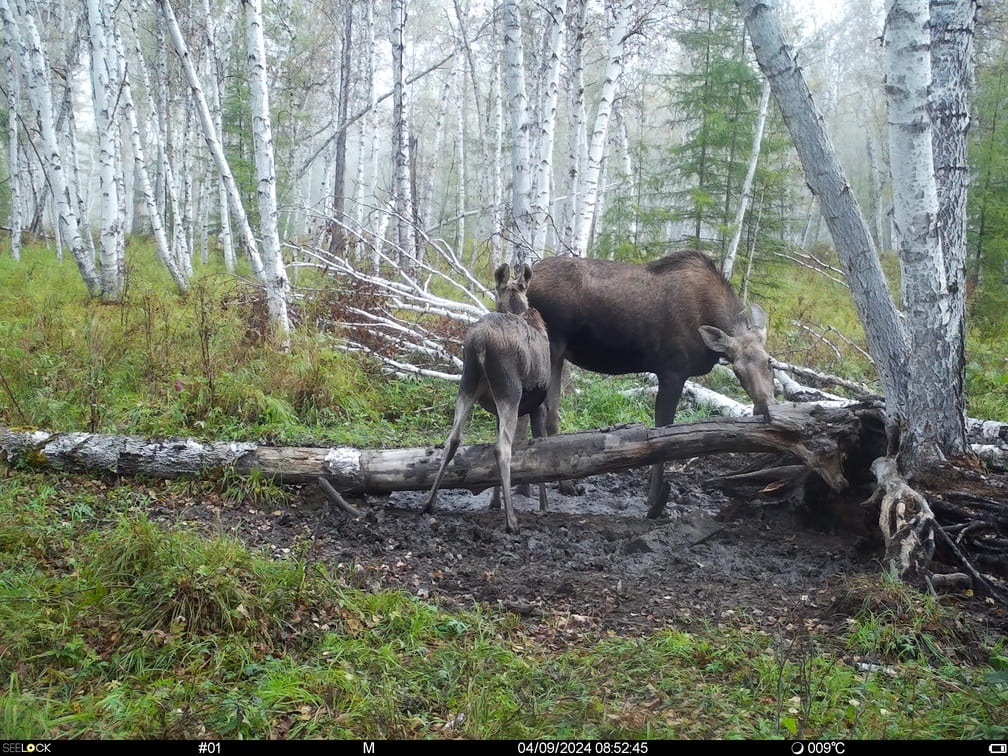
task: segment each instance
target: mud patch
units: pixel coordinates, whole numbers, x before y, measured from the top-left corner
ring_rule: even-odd
[[[600,475],[580,481],[585,493],[569,496],[548,485],[549,511],[539,513],[537,497],[514,496],[521,533],[506,534],[502,510],[488,510],[492,491],[442,490],[434,514],[422,513],[425,492],[401,492],[352,502],[363,514],[357,519],[329,507],[317,486],[302,486],[292,500],[275,509],[194,505],[168,516],[219,533],[229,533],[278,557],[293,555],[332,566],[355,586],[368,589],[399,589],[449,608],[469,608],[476,604],[513,611],[529,622],[554,628],[573,624],[587,632],[640,633],[696,621],[714,622],[743,617],[765,629],[815,627],[825,632],[846,620],[859,604],[848,592],[860,580],[881,580],[882,541],[876,532],[840,524],[857,518],[836,518],[837,501],[822,500],[822,508],[799,506],[774,495],[729,496],[705,484],[714,476],[731,472],[746,463],[745,455],[724,455],[668,465],[667,474],[673,492],[662,518],[646,518],[647,468]],[[965,595],[947,599],[980,610],[973,615],[981,630],[1004,635],[1008,626],[1004,610]],[[852,491],[846,505],[853,506],[870,492]]]

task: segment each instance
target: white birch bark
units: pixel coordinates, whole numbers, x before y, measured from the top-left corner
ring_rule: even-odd
[[[461,256],[466,242],[467,161],[466,142],[467,133],[466,126],[466,108],[461,106],[461,101],[466,89],[466,68],[464,56],[459,56],[457,63],[457,77],[460,102],[456,110],[456,138],[458,158],[458,177],[456,189],[456,215],[457,219],[455,243],[455,248]]]
[[[509,231],[511,249],[509,261],[512,265],[518,265],[529,259],[532,252],[531,188],[530,177],[530,146],[528,102],[525,79],[521,21],[517,0],[505,0],[503,5],[506,88],[509,108],[512,144],[511,149],[511,180],[512,186]]]
[[[491,202],[491,258],[495,267],[504,260],[504,235],[503,231],[504,217],[503,207],[504,181],[503,145],[504,129],[503,75],[502,63],[498,58],[493,67],[491,91],[492,95],[492,104],[491,108],[494,145],[490,180],[492,197]]]
[[[571,30],[568,34],[568,64],[571,71],[568,86],[567,161],[564,184],[566,195],[563,214],[563,228],[560,235],[562,249],[573,254],[577,222],[580,212],[581,187],[587,150],[587,119],[584,92],[584,45],[586,34],[587,12],[587,0],[571,0],[575,8],[567,14],[571,21]]]
[[[770,81],[773,94],[794,143],[812,193],[818,198],[823,216],[834,240],[861,321],[864,325],[870,351],[878,368],[890,418],[897,418],[905,389],[904,370],[908,344],[901,317],[889,292],[874,243],[851,187],[837,158],[835,150],[797,60],[794,48],[785,37],[775,6],[760,0],[736,0],[750,36],[755,54],[765,77]]]
[[[58,221],[59,236],[69,247],[89,294],[93,297],[100,297],[102,293],[100,278],[83,237],[79,213],[71,197],[61,151],[56,134],[48,65],[34,19],[26,10],[23,0],[0,0],[0,10],[7,39],[18,51],[19,58],[25,65],[29,97],[34,111],[34,118],[42,140],[41,148],[54,208]],[[24,34],[18,25],[23,24]]]
[[[413,224],[414,213],[410,177],[410,136],[407,118],[404,78],[404,59],[406,12],[406,0],[391,0],[390,33],[394,87],[393,102],[393,134],[394,192],[398,245],[403,265],[412,268],[419,262]]]
[[[532,247],[532,259],[543,258],[551,225],[552,172],[554,141],[559,91],[560,61],[564,46],[566,0],[554,0],[544,11],[544,20],[547,25],[544,76],[540,83],[541,101],[538,110],[535,164],[535,175],[532,183],[531,220],[533,232]]]
[[[96,257],[93,234],[90,225],[91,212],[90,207],[91,197],[87,190],[92,184],[92,175],[82,177],[80,167],[74,97],[76,88],[71,78],[64,76],[62,80],[62,97],[59,111],[56,117],[56,127],[66,173],[67,191],[70,201],[77,208],[77,215],[85,252],[94,264]],[[70,58],[76,61],[78,50]],[[69,65],[61,70],[69,70]],[[91,168],[93,172],[93,162]]]
[[[451,94],[456,84],[457,67],[453,66],[449,73],[445,77],[438,103],[436,119],[433,129],[433,141],[429,149],[431,158],[423,161],[423,184],[420,197],[420,205],[418,216],[424,228],[431,228],[435,226],[434,217],[434,208],[435,180],[437,165],[447,125],[448,107],[452,100]]]
[[[259,252],[259,247],[248,220],[238,188],[220,142],[203,90],[188,52],[188,47],[182,35],[169,0],[156,0],[162,12],[162,16],[188,80],[193,98],[196,102],[205,140],[228,192],[230,207],[241,233],[243,242],[246,246],[253,272],[258,282],[269,290],[268,278],[272,272],[266,270]],[[276,323],[284,334],[283,327],[288,321],[284,311]]]
[[[265,272],[264,283],[271,322],[276,330],[284,349],[289,347],[290,325],[288,311],[290,287],[284,263],[278,230],[278,212],[274,154],[267,80],[266,59],[261,0],[242,0],[246,18],[251,103],[258,200]]]
[[[608,31],[607,64],[586,163],[579,209],[573,240],[573,255],[586,256],[595,219],[600,190],[600,177],[608,136],[610,114],[624,65],[625,45],[631,14],[631,4],[627,2],[606,3],[611,22]]]
[[[140,50],[139,36],[134,25],[132,30],[134,50],[138,53],[133,58],[134,65],[139,71],[144,91],[148,93],[147,107],[151,112],[150,119],[157,127],[152,133],[156,135],[155,192],[166,224],[170,221],[170,228],[166,225],[165,232],[168,236],[169,254],[173,264],[188,278],[190,256],[186,243],[184,223],[185,212],[181,201],[178,182],[174,165],[180,163],[175,146],[175,130],[171,113],[173,97],[170,92],[171,77],[168,72],[168,42],[165,38],[167,24],[158,24],[157,31],[158,45],[155,62],[155,76],[153,82]]]
[[[120,79],[122,83],[122,102],[132,145],[135,175],[138,182],[144,208],[154,237],[156,253],[169,272],[176,286],[182,294],[189,290],[189,279],[184,276],[171,253],[161,212],[157,203],[153,185],[147,165],[147,151],[141,131],[132,91],[132,85],[126,63],[126,57],[120,35],[116,34],[116,44],[119,48]],[[139,48],[134,48],[134,58],[141,61]]]
[[[13,44],[6,35],[2,42],[4,87],[6,92],[8,115],[8,165],[9,169],[11,206],[10,219],[11,256],[15,261],[20,260],[22,229],[22,219],[21,178],[19,150],[19,128],[18,123],[20,92],[20,75]]]
[[[355,201],[356,221],[358,228],[364,229],[367,215],[367,208],[374,205],[377,189],[377,108],[374,82],[375,62],[375,37],[373,3],[364,3],[363,38],[362,52],[363,60],[362,83],[368,108],[367,112],[360,120],[359,128],[358,153],[355,187]]]
[[[961,345],[953,346],[952,342],[964,338],[959,323],[963,314],[955,313],[938,228],[939,209],[928,99],[932,81],[930,52],[931,38],[928,0],[888,0],[884,38],[890,134],[890,171],[893,179],[894,199],[893,215],[902,274],[903,303],[910,339],[907,400],[902,419],[906,426],[901,441],[901,454],[926,465],[944,459],[938,430],[951,422],[960,428],[961,452],[965,446],[965,414],[960,403],[959,418],[949,417],[948,394],[958,395],[962,402],[962,384],[955,361],[961,358]],[[949,381],[959,382],[958,390]]]
[[[223,111],[221,101],[221,75],[218,62],[218,28],[221,24],[221,20],[213,17],[210,10],[210,0],[204,0],[204,11],[208,20],[206,26],[207,39],[206,43],[207,55],[212,67],[209,88],[211,114],[219,134],[223,132]],[[217,202],[220,226],[220,242],[225,269],[233,274],[236,264],[236,256],[230,214],[228,210],[228,198],[226,184],[219,175],[217,181]]]
[[[931,124],[927,109],[930,76],[928,7],[926,0],[889,0],[885,33],[886,85],[890,103],[891,170],[898,209],[894,209],[903,278],[904,313],[899,311],[889,292],[872,237],[843,172],[773,6],[761,0],[735,0],[745,20],[760,67],[769,80],[800,157],[809,186],[820,201],[824,217],[831,232],[883,386],[891,438],[900,437],[900,457],[910,474],[945,456],[941,428],[964,420],[943,413],[950,403],[933,395],[958,389],[948,356],[937,353],[951,336],[953,300],[963,292],[950,292],[937,229],[938,203],[932,152]]]
[[[733,268],[742,232],[745,215],[751,202],[752,187],[759,158],[771,91],[769,81],[764,78],[749,163],[740,192],[739,202],[734,220],[732,236],[722,264],[721,271],[725,278],[731,279]]]
[[[950,321],[943,338],[948,379],[955,387],[955,391],[939,392],[948,405],[942,408],[941,415],[949,420],[939,428],[941,447],[949,454],[963,454],[968,444],[965,425],[953,422],[954,417],[965,417],[965,368],[967,220],[967,198],[969,169],[967,161],[967,134],[970,122],[969,93],[974,83],[974,34],[978,0],[931,0],[930,11],[932,84],[930,90],[930,111],[933,122],[934,173],[937,181],[938,202],[938,232],[944,259],[949,296]]]
[[[113,88],[119,85],[119,64],[109,31],[113,22],[112,10],[104,0],[87,0],[86,9],[89,30],[91,90],[98,144],[98,161],[100,204],[100,255],[103,298],[114,302],[122,298],[125,242],[119,207],[119,188],[116,176],[118,165],[121,161],[116,134],[119,120],[114,109],[118,98],[113,95]]]

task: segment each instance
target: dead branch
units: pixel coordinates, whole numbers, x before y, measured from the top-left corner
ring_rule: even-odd
[[[924,581],[935,550],[934,537],[935,519],[927,500],[919,493],[908,485],[898,472],[895,459],[881,456],[872,463],[871,468],[877,479],[879,486],[873,499],[879,501],[880,508],[879,523],[886,545],[885,561],[890,572],[903,580],[916,583]]]

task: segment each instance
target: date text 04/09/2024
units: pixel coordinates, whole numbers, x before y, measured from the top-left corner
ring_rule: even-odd
[[[646,756],[648,752],[648,741],[561,741],[538,740],[534,741],[517,741],[517,753],[532,756]]]

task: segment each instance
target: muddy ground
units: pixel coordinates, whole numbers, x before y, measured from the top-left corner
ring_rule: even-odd
[[[280,557],[294,553],[333,565],[359,587],[403,590],[447,607],[469,608],[475,603],[516,612],[531,626],[635,634],[707,620],[718,622],[746,616],[766,629],[818,628],[823,633],[840,626],[863,606],[866,581],[881,581],[883,548],[876,521],[858,506],[871,490],[856,490],[840,501],[825,492],[810,505],[796,504],[786,489],[771,492],[724,490],[707,485],[713,477],[735,471],[750,462],[749,455],[720,455],[667,464],[672,493],[663,517],[646,518],[647,468],[600,475],[582,480],[583,494],[566,496],[548,485],[550,512],[538,513],[538,499],[514,496],[522,532],[513,536],[504,531],[503,511],[488,509],[491,492],[441,491],[434,515],[422,514],[424,492],[401,492],[351,501],[362,513],[357,518],[331,507],[317,485],[295,489],[290,500],[276,506],[203,504],[162,511],[160,516],[230,534]],[[983,663],[992,637],[1008,635],[1005,607],[960,590],[941,599],[957,605],[970,619],[977,647],[962,652]]]

